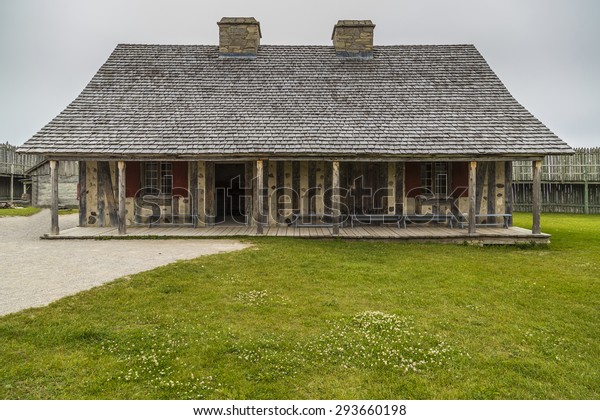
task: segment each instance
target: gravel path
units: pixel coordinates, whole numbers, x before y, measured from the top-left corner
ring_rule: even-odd
[[[50,231],[50,210],[44,210],[37,214],[29,217],[12,217],[0,218],[0,315],[11,313],[30,307],[43,306],[62,297],[86,290],[123,276],[147,270],[179,260],[191,259],[199,256],[242,249],[248,246],[234,240],[123,240],[105,241],[83,240],[65,240],[57,241],[41,240],[39,236]],[[60,228],[65,229],[77,226],[78,214],[60,216]]]

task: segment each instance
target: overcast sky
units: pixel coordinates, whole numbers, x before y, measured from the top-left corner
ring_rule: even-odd
[[[261,22],[262,44],[312,44],[329,45],[333,26],[338,19],[371,19],[375,24],[375,45],[468,43],[476,46],[516,99],[560,137],[573,147],[600,146],[600,1],[594,0],[360,0],[305,0],[301,1],[267,0],[212,1],[192,0],[0,0],[0,141],[18,145],[23,143],[66,107],[82,90],[118,43],[197,44],[217,45],[218,41],[217,21],[224,16],[254,16]]]

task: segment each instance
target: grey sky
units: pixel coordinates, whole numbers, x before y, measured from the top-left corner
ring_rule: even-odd
[[[375,24],[375,45],[471,43],[477,47],[517,100],[571,146],[600,146],[600,3],[596,0],[395,0],[318,0],[291,1],[261,0],[216,1],[186,0],[152,1],[148,0],[0,0],[0,141],[20,145],[59,113],[79,94],[118,43],[199,44],[218,44],[217,21],[224,16],[254,16],[261,22],[262,44],[313,44],[329,45],[333,26],[338,19],[372,19]]]

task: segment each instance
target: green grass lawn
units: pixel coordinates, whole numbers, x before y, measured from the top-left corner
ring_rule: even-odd
[[[25,216],[30,216],[37,213],[42,210],[40,208],[30,207],[21,207],[23,208],[0,209],[0,217]]]
[[[600,399],[600,216],[543,215],[543,231],[554,235],[550,246],[522,247],[410,244],[387,242],[268,238],[252,239],[253,247],[239,252],[204,257],[155,269],[59,301],[45,308],[32,309],[0,318],[0,398],[120,398],[305,399]],[[517,214],[514,223],[526,227],[531,217]]]
[[[66,215],[79,213],[79,209],[77,208],[70,208],[66,209],[59,209],[58,212],[59,215]]]

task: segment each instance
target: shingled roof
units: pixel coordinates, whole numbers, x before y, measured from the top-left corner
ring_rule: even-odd
[[[417,158],[430,157],[456,159],[477,156],[537,156],[572,152],[571,148],[554,134],[514,99],[473,45],[412,46],[375,46],[371,60],[347,60],[338,58],[332,46],[261,46],[253,59],[220,59],[217,46],[173,45],[119,45],[79,96],[62,112],[21,147],[19,151],[59,157],[140,158],[178,159],[225,156],[299,157],[306,156]]]

